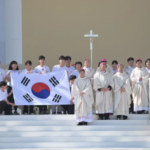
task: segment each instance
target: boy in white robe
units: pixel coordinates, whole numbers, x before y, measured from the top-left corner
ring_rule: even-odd
[[[107,60],[106,59],[102,59],[100,63],[99,62],[97,70],[99,73],[100,69],[99,66],[101,62],[105,63],[106,65],[106,71],[112,75],[113,77],[114,73],[112,67],[107,64]]]
[[[107,121],[108,118],[109,120],[109,114],[112,113],[113,113],[113,103],[112,90],[114,85],[113,82],[112,74],[106,71],[106,63],[102,62],[100,64],[100,68],[99,70],[101,71],[97,71],[94,77],[94,89],[96,92],[96,114],[98,114],[100,119],[103,119],[103,115]]]
[[[89,78],[91,82],[93,81],[95,73],[95,69],[91,68],[90,65],[90,60],[89,59],[85,59],[84,63],[84,67],[83,68],[85,71],[85,76]]]
[[[125,120],[129,117],[127,117],[129,113],[129,109],[131,102],[130,95],[132,92],[130,84],[130,81],[128,76],[124,71],[124,66],[122,64],[118,64],[118,72],[113,76],[114,86],[114,112],[116,116],[117,114],[117,119],[121,119],[121,116],[123,116],[123,120]]]
[[[85,70],[83,69],[82,68],[79,72],[80,75],[79,76],[75,81],[73,85],[72,86],[72,100],[70,101],[74,101],[75,105],[75,112],[76,120],[78,123],[78,125],[87,125],[87,122],[91,122],[93,121],[92,110],[92,105],[94,101],[93,98],[93,94],[90,80],[86,77],[85,76]]]
[[[147,87],[148,79],[149,75],[147,70],[146,69],[142,67],[142,61],[141,59],[137,59],[136,62],[136,66],[137,66],[132,72],[130,78],[131,78],[133,93],[132,92],[134,103],[134,111],[138,113],[139,114],[145,113],[145,111],[148,111],[148,104],[149,106],[148,99],[148,92]]]

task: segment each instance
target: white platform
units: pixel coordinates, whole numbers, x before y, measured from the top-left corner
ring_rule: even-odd
[[[111,120],[97,120],[96,114],[94,117],[95,121],[87,126],[77,126],[73,115],[36,115],[4,116],[0,116],[0,149],[19,150],[23,149],[24,150],[67,150],[74,149],[82,150],[86,149],[91,150],[132,150],[150,150],[150,127],[149,116],[148,114],[144,115],[130,114],[129,117],[130,120],[115,120],[115,116],[111,116]]]

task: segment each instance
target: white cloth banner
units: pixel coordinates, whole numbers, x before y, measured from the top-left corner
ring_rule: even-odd
[[[69,85],[68,76],[66,71],[59,71],[59,72],[39,74],[35,73],[11,73],[11,80],[13,91],[15,102],[16,105],[65,105],[70,104],[71,96]]]

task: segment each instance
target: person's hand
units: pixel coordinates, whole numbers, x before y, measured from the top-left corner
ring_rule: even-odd
[[[105,92],[109,91],[109,88],[107,88],[106,87]]]
[[[10,104],[13,106],[15,106],[15,104],[13,103]]]
[[[8,78],[7,81],[10,82],[11,82],[11,78]]]
[[[142,81],[142,77],[141,78],[140,76],[139,81]]]
[[[9,104],[9,101],[7,100],[2,100],[5,102],[8,104]]]
[[[42,72],[39,72],[39,74],[42,74]]]
[[[106,92],[109,91],[109,88],[105,88],[100,91]]]
[[[81,92],[80,94],[83,98],[84,93],[85,92]]]
[[[72,100],[70,102],[72,106],[74,104]]]
[[[45,73],[48,73],[48,71],[45,71]]]
[[[122,92],[125,92],[125,88],[122,88]]]

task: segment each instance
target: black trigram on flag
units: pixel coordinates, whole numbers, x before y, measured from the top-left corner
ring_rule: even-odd
[[[29,103],[33,101],[35,101],[29,96],[31,95],[27,94],[23,96]]]
[[[54,76],[50,79],[49,80],[50,82],[54,87],[58,85],[59,83],[59,82]]]
[[[55,94],[55,95],[52,101],[59,103],[60,99],[61,101],[62,96]]]
[[[30,81],[31,80],[26,77],[24,77],[21,82],[21,84],[25,85],[26,87]]]

